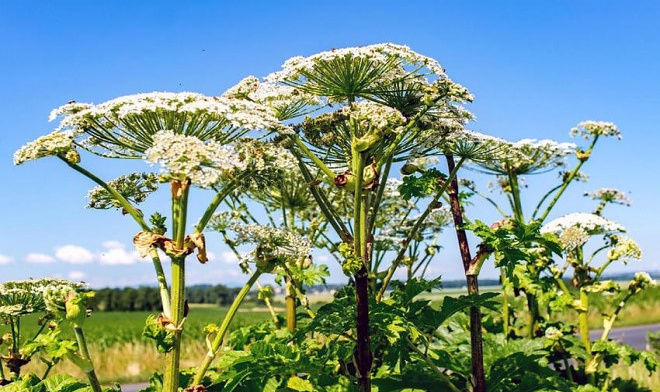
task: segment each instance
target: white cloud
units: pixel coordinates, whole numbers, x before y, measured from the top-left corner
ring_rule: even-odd
[[[46,254],[40,253],[30,253],[25,257],[25,261],[29,263],[40,263],[38,264],[51,263],[55,261],[55,259],[51,256]]]
[[[70,271],[68,275],[68,279],[78,281],[85,279],[86,275],[84,272],[80,271]]]
[[[217,258],[215,253],[210,251],[207,251],[207,258],[209,261],[213,261]]]
[[[13,261],[13,259],[8,256],[1,254],[0,255],[0,265],[12,263]]]
[[[93,262],[95,258],[94,254],[88,250],[82,247],[74,245],[66,245],[61,247],[56,248],[55,257],[61,261],[68,263],[75,264],[85,264]]]
[[[98,253],[97,257],[100,264],[113,265],[127,265],[134,264],[141,260],[139,254],[134,250],[127,250],[124,244],[117,241],[106,241],[101,245],[106,249]]]
[[[230,264],[238,264],[239,261],[238,258],[233,252],[229,251],[223,251],[221,254],[222,261],[225,263]]]

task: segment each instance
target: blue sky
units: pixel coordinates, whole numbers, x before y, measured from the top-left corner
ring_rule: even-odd
[[[0,170],[4,183],[0,197],[0,280],[44,276],[81,278],[96,286],[153,283],[151,266],[132,257],[131,239],[137,230],[126,218],[113,212],[85,210],[85,195],[93,185],[52,158],[13,167],[12,153],[27,142],[53,130],[47,119],[50,110],[70,100],[96,103],[122,95],[154,91],[191,91],[217,95],[250,73],[261,77],[279,68],[283,61],[295,55],[308,55],[331,48],[385,42],[401,43],[441,61],[451,78],[467,86],[477,98],[469,108],[478,117],[473,129],[509,139],[544,138],[568,141],[568,130],[579,121],[590,119],[616,122],[622,131],[623,141],[604,140],[585,169],[591,176],[589,183],[575,185],[555,213],[591,210],[591,205],[581,195],[587,190],[612,186],[629,192],[634,201],[631,208],[613,207],[608,215],[626,226],[645,251],[644,261],[617,270],[660,270],[658,231],[659,168],[660,62],[659,2],[558,1],[548,2],[508,1],[309,2],[283,1],[271,2],[70,1],[52,2],[0,1],[0,133]],[[190,264],[190,282],[239,284],[243,279],[217,237],[210,235],[209,245],[216,258],[205,266]],[[454,238],[446,239],[447,255],[434,266],[434,272],[451,279],[463,276],[454,251]],[[128,164],[86,157],[85,166],[109,179],[121,174]],[[556,179],[553,174],[529,180],[531,190]],[[164,195],[157,195],[150,205],[167,211]],[[494,217],[489,209],[477,207],[472,216]],[[200,205],[210,196],[197,191],[193,200]],[[492,268],[485,268],[484,275],[495,276]],[[331,280],[343,280],[340,273]]]

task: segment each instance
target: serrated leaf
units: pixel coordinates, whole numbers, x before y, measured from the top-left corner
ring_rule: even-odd
[[[291,376],[287,381],[287,387],[296,391],[307,392],[314,392],[314,388],[312,384],[307,380],[305,380],[297,376]]]

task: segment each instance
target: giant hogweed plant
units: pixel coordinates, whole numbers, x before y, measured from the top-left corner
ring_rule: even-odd
[[[554,165],[574,147],[554,144],[511,143],[464,129],[472,115],[459,105],[473,99],[466,89],[450,80],[436,61],[398,45],[382,44],[342,49],[287,60],[282,70],[269,75],[264,82],[250,76],[218,98],[188,93],[158,93],[124,97],[98,105],[71,103],[54,111],[52,118],[63,117],[58,129],[16,152],[15,163],[53,155],[100,186],[91,192],[90,208],[118,208],[141,227],[133,242],[142,255],[152,257],[163,303],[163,315],[151,319],[145,330],[168,355],[163,377],[154,377],[150,391],[176,391],[179,383],[189,391],[277,390],[320,391],[384,391],[449,389],[453,391],[570,390],[571,384],[547,367],[550,347],[554,355],[570,345],[552,336],[518,342],[483,333],[481,308],[494,308],[493,294],[479,294],[478,277],[481,268],[491,254],[515,284],[510,269],[539,260],[535,248],[543,248],[543,255],[565,253],[555,235],[538,229],[591,152],[596,138],[588,149],[577,151],[579,165],[564,175],[562,184],[548,193],[549,204],[539,217],[525,224],[517,176]],[[200,368],[179,372],[179,358],[185,318],[185,261],[195,251],[200,262],[206,261],[204,231],[207,227],[219,232],[250,275],[222,323],[207,328],[208,352]],[[507,172],[504,183],[514,184],[507,193],[514,215],[491,227],[465,217],[465,200],[470,194],[459,188],[458,173],[466,162]],[[227,337],[227,329],[240,303],[263,273],[277,273],[289,288],[288,332],[274,331],[268,326],[247,327]],[[445,299],[440,309],[431,308],[429,301],[416,299],[418,294],[439,286],[439,280],[420,279],[439,249],[436,240],[447,221],[453,222],[470,295]],[[331,303],[314,312],[305,305],[303,285],[323,278],[323,269],[309,268],[310,250],[325,247],[340,263],[352,282]],[[161,174],[131,174],[106,182],[80,166],[80,149],[108,158],[140,158],[162,166]],[[172,210],[169,237],[163,214],[153,213],[148,220],[136,206],[162,183],[170,183]],[[189,197],[192,186],[215,192],[213,200],[190,234],[186,234]],[[614,357],[612,351],[593,349],[585,360],[593,370]],[[295,329],[292,322],[297,319],[295,297],[306,307],[307,320]],[[170,288],[160,261],[162,252],[172,260]],[[473,257],[466,233],[469,228],[482,240]],[[451,318],[469,309],[469,332]],[[584,125],[587,133],[612,131],[608,124]],[[407,282],[393,280],[398,267],[406,266]],[[215,369],[209,368],[227,341],[236,350],[224,349]],[[389,177],[398,167],[403,176],[399,183]],[[647,285],[640,276],[630,292]],[[223,202],[230,208],[222,214],[215,213]],[[261,204],[262,215],[251,212],[254,204]],[[441,167],[433,157],[444,157],[446,168]],[[440,208],[446,199],[449,209]],[[244,255],[247,245],[255,247]]]
[[[626,231],[623,227],[600,216],[608,204],[630,205],[631,201],[625,194],[615,189],[605,188],[584,194],[598,203],[593,213],[574,213],[542,225],[569,185],[574,181],[587,178],[580,170],[591,154],[599,138],[610,136],[621,138],[615,124],[589,121],[580,124],[571,131],[572,136],[581,135],[590,143],[585,150],[569,143],[557,143],[547,140],[540,141],[526,140],[511,144],[526,160],[509,158],[480,164],[480,169],[496,175],[498,184],[508,203],[509,214],[492,197],[480,193],[472,182],[467,184],[472,194],[481,196],[496,208],[502,215],[503,220],[490,227],[478,221],[471,225],[474,232],[493,248],[497,264],[502,272],[503,291],[502,330],[507,337],[526,336],[533,339],[545,332],[555,338],[571,331],[572,324],[563,325],[563,332],[555,328],[561,324],[553,318],[553,313],[572,308],[577,316],[576,325],[581,338],[580,344],[569,343],[565,346],[581,346],[580,351],[568,350],[560,344],[556,345],[566,376],[572,381],[586,381],[576,379],[570,358],[580,358],[582,366],[579,370],[591,385],[597,385],[596,374],[603,362],[605,345],[610,351],[609,363],[621,358],[631,361],[644,359],[651,371],[655,366],[648,356],[636,354],[635,350],[623,349],[608,340],[609,333],[618,315],[630,298],[654,282],[644,273],[638,274],[625,291],[602,275],[613,262],[627,262],[642,257],[641,250],[633,240],[620,234]],[[565,165],[565,158],[573,154],[578,161],[572,169],[560,172],[561,182],[547,192],[537,204],[529,221],[525,221],[520,183],[521,176],[546,172]],[[590,294],[603,293],[610,295],[612,308],[604,317],[603,333],[592,349],[587,318]],[[511,289],[524,291],[528,313],[527,319],[517,318],[509,304]],[[587,255],[585,245],[593,236],[603,236],[606,242]],[[598,381],[599,385],[607,389],[609,381],[606,371]],[[515,319],[525,320],[519,324],[520,334],[513,328]],[[566,277],[572,271],[573,278]]]
[[[394,272],[406,256],[406,250],[431,212],[438,207],[437,201],[447,190],[465,159],[487,159],[493,152],[489,147],[491,139],[463,131],[463,124],[472,116],[458,105],[473,99],[466,89],[450,80],[437,62],[401,46],[381,44],[364,47],[333,50],[308,57],[296,57],[285,62],[282,70],[269,75],[262,87],[268,89],[282,87],[300,94],[312,94],[328,106],[315,111],[313,107],[302,111],[308,114],[304,119],[286,118],[294,131],[281,134],[280,138],[290,143],[290,150],[299,158],[299,167],[320,209],[340,240],[339,250],[344,270],[351,275],[355,287],[356,337],[355,360],[359,391],[370,391],[373,356],[369,328],[370,281],[376,280],[378,271],[374,269],[374,233],[390,170],[395,163],[439,152],[459,156],[459,163],[449,167],[448,175],[436,170],[422,176],[409,178],[409,182],[424,182],[425,186],[407,186],[407,197],[424,196],[432,199],[406,233],[397,254],[390,264],[376,296],[380,302]],[[353,204],[346,214],[329,201],[328,188],[344,191]],[[260,85],[251,80],[246,85],[245,94],[259,90]],[[483,377],[477,376],[477,390],[484,390]]]
[[[262,181],[287,169],[286,153],[272,143],[265,144],[246,136],[252,130],[272,131],[283,127],[268,107],[247,100],[225,97],[209,97],[192,93],[149,93],[122,97],[96,105],[72,102],[52,111],[51,120],[61,118],[55,131],[28,144],[14,154],[15,165],[51,155],[99,186],[90,193],[90,207],[103,209],[116,208],[132,218],[139,228],[133,242],[142,257],[151,256],[162,299],[163,313],[155,320],[151,320],[151,335],[159,339],[159,346],[167,355],[163,390],[169,392],[178,390],[179,362],[185,317],[185,266],[188,256],[196,251],[198,261],[207,262],[204,231],[210,219],[225,198],[249,181]],[[156,177],[148,174],[130,174],[108,182],[84,168],[79,150],[84,150],[101,157],[118,159],[143,159],[152,164],[160,164],[161,170],[157,177],[158,182],[169,183],[171,194],[171,223],[168,237],[165,216],[155,211],[148,220],[136,205],[157,188]],[[193,188],[214,192],[214,197],[190,233],[186,232],[190,221],[188,214],[189,196]],[[169,283],[162,267],[159,250],[171,259],[171,275]]]
[[[476,163],[472,168],[495,176],[494,188],[499,188],[509,206],[501,206],[492,197],[480,192],[472,181],[465,184],[472,195],[478,195],[490,203],[502,216],[503,221],[493,226],[501,232],[507,227],[516,229],[511,231],[512,235],[517,236],[521,243],[511,247],[508,242],[506,249],[519,248],[523,242],[529,248],[535,246],[533,241],[546,242],[541,236],[535,234],[563,195],[570,184],[586,178],[580,170],[589,158],[599,138],[610,136],[620,137],[620,133],[614,124],[601,122],[588,121],[580,124],[571,131],[572,136],[582,135],[590,144],[585,148],[579,148],[573,143],[558,143],[551,140],[540,140],[526,139],[513,143],[505,141],[505,149],[514,153],[502,155],[499,159]],[[501,275],[504,293],[503,314],[504,334],[510,334],[510,321],[515,315],[510,315],[509,300],[510,293],[513,287],[524,290],[527,300],[529,321],[527,335],[532,338],[537,331],[539,317],[537,285],[520,286],[528,280],[523,276],[533,276],[533,281],[538,282],[542,268],[535,265],[534,256],[521,253],[506,255],[502,252],[496,252],[496,262],[501,268]],[[562,180],[546,192],[537,204],[529,220],[525,220],[526,212],[523,207],[523,192],[524,176],[543,174],[565,166],[567,157],[574,155],[577,161],[572,169],[559,172]],[[523,262],[524,266],[520,266],[518,262]],[[482,234],[486,232],[481,226]]]

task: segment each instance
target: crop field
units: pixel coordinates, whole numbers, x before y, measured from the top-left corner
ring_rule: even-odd
[[[142,336],[142,331],[149,312],[94,312],[85,324],[85,331],[90,343],[91,356],[98,362],[98,372],[102,382],[115,381],[119,382],[144,381],[155,371],[161,367],[164,356],[156,351],[153,342]],[[202,305],[192,305],[186,323],[186,338],[192,340],[187,344],[183,357],[183,363],[188,366],[197,365],[206,352],[204,340],[205,336],[204,327],[211,323],[220,323],[227,311],[227,307],[221,307]],[[230,330],[270,318],[270,314],[259,309],[247,309],[239,312],[233,321]],[[78,368],[67,361],[54,367],[52,373],[74,374],[84,377]],[[24,319],[24,336],[32,336],[38,329],[38,318],[29,316]],[[26,369],[41,375],[45,366],[35,359]],[[64,331],[65,337],[72,338],[70,331]],[[6,331],[6,326],[0,326],[0,330],[3,335]]]

